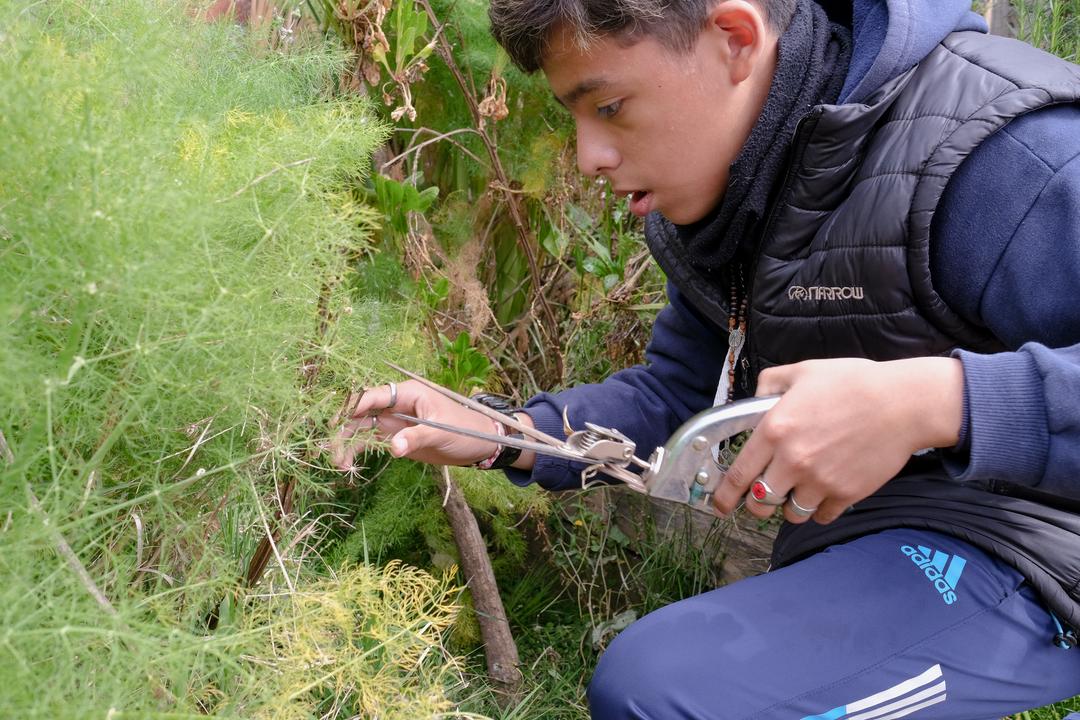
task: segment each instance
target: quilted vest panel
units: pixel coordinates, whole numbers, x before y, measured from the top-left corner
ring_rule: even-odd
[[[956,33],[945,40],[919,66],[887,86],[864,106],[819,107],[805,119],[794,147],[791,168],[763,238],[751,289],[750,350],[744,390],[752,393],[753,379],[765,367],[811,358],[853,356],[881,360],[944,353],[958,346],[987,353],[1004,348],[987,330],[969,325],[948,307],[934,289],[928,260],[932,216],[953,173],[978,144],[1019,115],[1047,105],[1080,101],[1080,69],[1016,41],[973,33]],[[774,546],[773,565],[784,565],[830,545],[887,528],[918,527],[954,534],[1017,568],[1056,612],[1074,627],[1080,627],[1080,506],[1001,479],[961,484],[949,479],[933,457],[914,459],[908,469],[832,524],[784,525]]]
[[[930,224],[950,176],[980,142],[1019,115],[1047,105],[1080,99],[1080,69],[1018,41],[975,33],[954,33],[938,46],[920,65],[880,89],[865,105],[818,106],[802,121],[796,135],[788,173],[765,228],[751,284],[748,353],[744,390],[752,392],[754,379],[762,368],[813,358],[852,357],[886,360],[947,353],[957,346],[984,352],[1002,349],[1000,343],[984,329],[965,322],[944,303],[933,287],[929,264]]]

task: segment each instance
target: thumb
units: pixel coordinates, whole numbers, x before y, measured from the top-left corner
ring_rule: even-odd
[[[486,441],[463,438],[439,429],[420,425],[404,428],[390,439],[390,454],[395,457],[405,457],[422,462],[449,465],[465,465],[481,460],[491,454],[495,448],[495,444]]]
[[[428,427],[421,426],[409,426],[395,433],[390,440],[390,451],[391,455],[398,458],[407,456],[431,444],[430,438],[424,437],[431,434]]]

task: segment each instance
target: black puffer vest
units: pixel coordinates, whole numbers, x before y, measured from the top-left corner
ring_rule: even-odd
[[[864,104],[817,106],[802,120],[793,143],[789,168],[765,225],[751,277],[748,345],[740,372],[744,394],[752,394],[755,376],[766,367],[814,358],[855,357],[883,360],[943,354],[960,347],[985,353],[1005,349],[987,330],[967,323],[947,306],[933,288],[929,265],[930,226],[934,211],[953,172],[980,142],[1021,114],[1052,104],[1080,101],[1080,68],[1016,41],[972,32],[949,35],[920,65],[880,89]],[[773,566],[785,565],[827,546],[888,528],[909,527],[951,533],[1015,566],[1071,626],[1080,628],[1080,504],[1001,481],[962,484],[948,479],[935,457],[915,458],[904,472],[831,525],[785,525],[774,547]],[[650,224],[649,241],[668,276],[703,314],[716,318],[718,305],[705,280],[685,267],[667,267],[659,225]]]

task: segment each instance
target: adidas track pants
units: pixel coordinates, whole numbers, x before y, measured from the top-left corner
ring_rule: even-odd
[[[990,720],[1080,694],[1080,648],[1064,650],[1054,644],[1055,621],[1017,571],[958,539],[938,533],[901,529],[879,533],[831,548],[791,566],[673,604],[640,619],[616,638],[601,659],[588,691],[592,716],[598,720],[633,718],[656,720],[696,719],[887,720],[907,717],[931,720]]]

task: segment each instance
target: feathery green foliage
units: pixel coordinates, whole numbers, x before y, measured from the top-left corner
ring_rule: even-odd
[[[264,644],[263,655],[249,660],[274,672],[274,686],[280,688],[270,702],[259,706],[257,716],[271,720],[303,720],[312,717],[312,693],[325,696],[324,707],[340,708],[342,716],[412,720],[440,715],[457,716],[442,688],[460,683],[460,663],[441,650],[442,637],[449,631],[459,610],[459,589],[449,583],[453,572],[440,580],[421,570],[393,561],[380,571],[368,565],[353,566],[331,580],[313,583],[300,592],[272,596],[259,605],[248,621],[256,634],[270,627],[276,628],[273,644]]]
[[[408,312],[377,301],[352,302],[347,277],[376,217],[352,191],[385,133],[361,101],[331,94],[346,58],[328,45],[270,51],[233,26],[205,26],[188,16],[184,5],[153,0],[32,3],[0,0],[0,305],[0,717],[334,717],[393,707],[394,697],[412,698],[401,718],[443,711],[454,665],[440,641],[456,612],[449,583],[400,566],[381,572],[362,566],[314,585],[318,539],[329,532],[329,484],[342,478],[323,469],[327,425],[349,383],[375,380],[383,357],[421,366]],[[268,570],[257,590],[245,590],[242,578],[256,544],[271,533],[276,537]],[[351,659],[325,669],[317,652]]]

